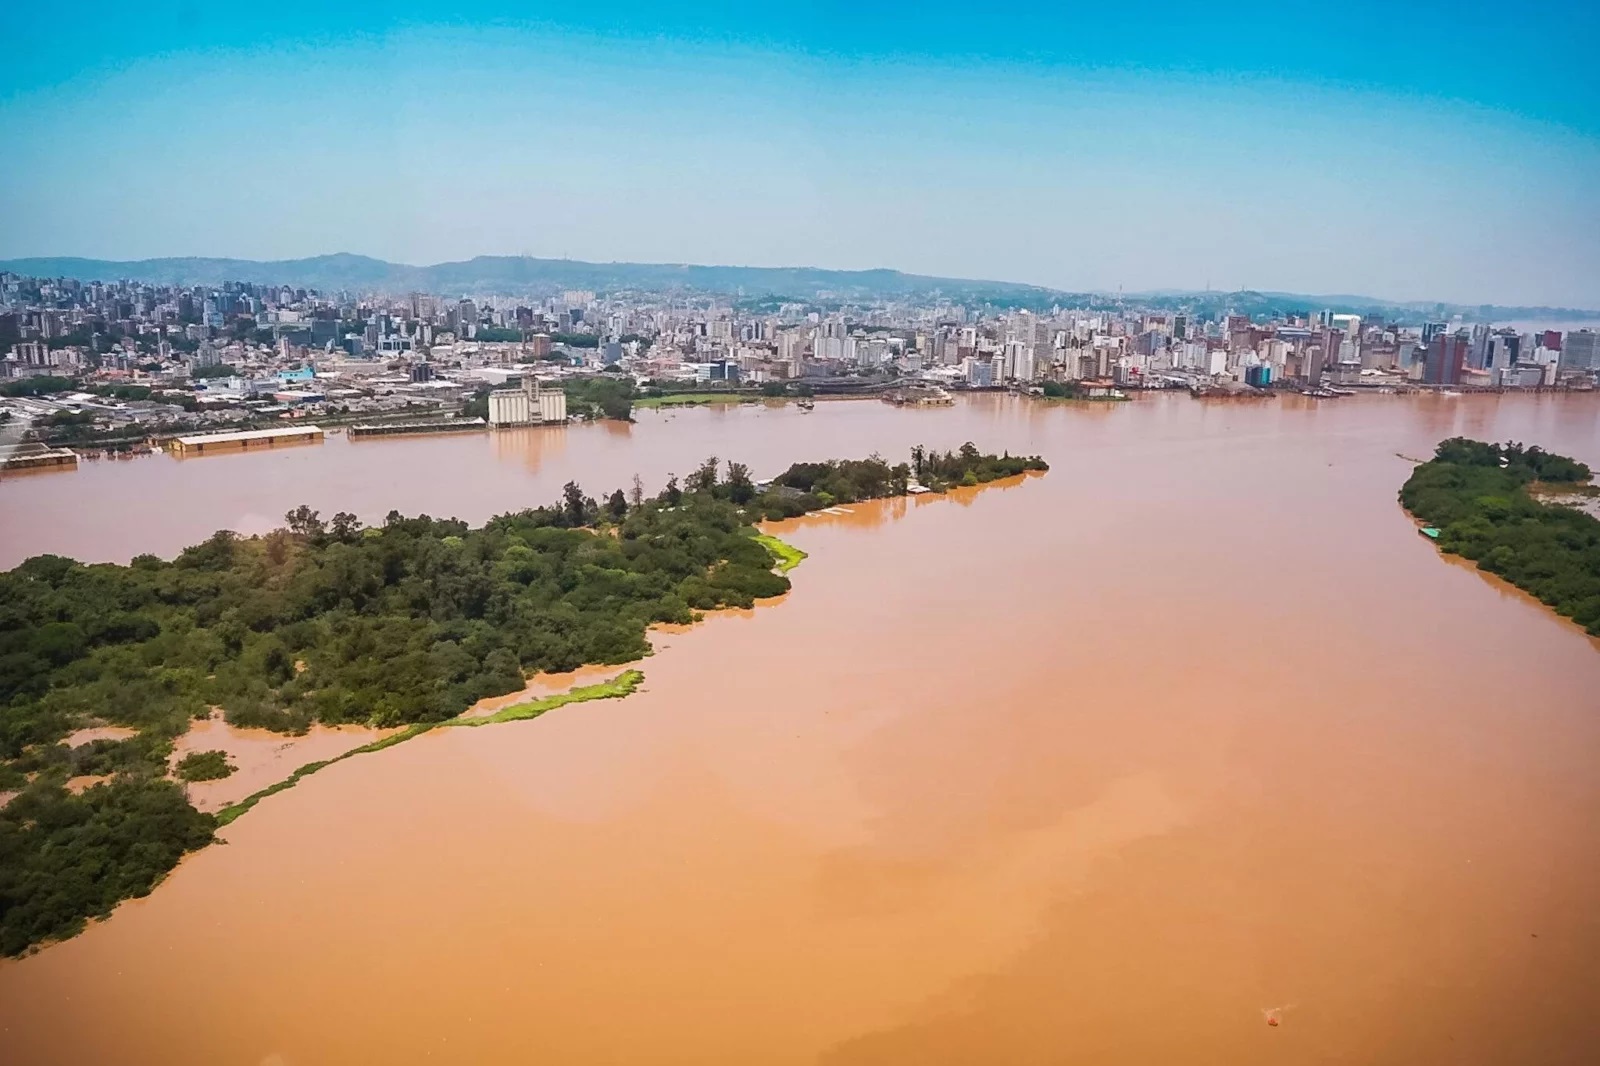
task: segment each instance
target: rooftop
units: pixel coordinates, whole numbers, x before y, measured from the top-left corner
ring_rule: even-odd
[[[280,427],[260,430],[240,431],[184,436],[176,438],[178,442],[185,446],[201,445],[304,435],[323,432],[320,427],[313,425],[299,425],[290,427]]]

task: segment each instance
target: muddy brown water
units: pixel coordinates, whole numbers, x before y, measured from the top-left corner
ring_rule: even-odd
[[[1169,396],[1098,408],[984,398],[926,412],[862,403],[641,413],[641,422],[432,440],[346,441],[259,455],[140,459],[0,484],[3,564],[43,550],[106,560],[173,550],[222,526],[254,532],[297,503],[377,520],[391,508],[470,518],[553,499],[569,477],[608,491],[640,472],[649,486],[714,452],[771,474],[793,459],[960,445],[1044,453],[1052,472],[948,499],[893,500],[788,524],[784,535],[810,554],[783,601],[663,636],[635,696],[566,707],[530,722],[438,733],[334,767],[259,805],[156,889],[77,938],[0,969],[0,1058],[9,1063],[1001,1063],[1590,1063],[1600,1056],[1600,646],[1516,591],[1440,558],[1394,503],[1412,456],[1455,433],[1541,444],[1600,466],[1600,400],[1510,396],[1215,405]]]

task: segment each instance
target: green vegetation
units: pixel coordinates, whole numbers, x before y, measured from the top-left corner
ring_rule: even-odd
[[[685,392],[683,393],[666,393],[656,396],[645,395],[635,400],[633,405],[643,408],[655,408],[673,406],[738,403],[761,398],[758,394],[729,392]]]
[[[583,348],[594,349],[599,347],[600,339],[597,334],[582,333],[557,332],[551,335],[552,343],[565,345],[571,348]]]
[[[225,378],[238,375],[239,371],[237,367],[226,364],[218,364],[211,366],[191,369],[190,376],[194,379],[202,379]]]
[[[763,498],[768,518],[788,517],[824,506],[904,494],[912,478],[933,491],[943,491],[954,486],[972,486],[1028,472],[1048,470],[1048,464],[1038,456],[1022,457],[984,455],[969,441],[957,451],[941,453],[918,446],[911,450],[911,462],[891,466],[877,456],[868,459],[795,464],[773,481],[781,496],[774,502],[769,494]]]
[[[621,421],[630,421],[635,390],[630,379],[609,375],[564,378],[559,385],[567,396],[569,414],[591,419],[606,418]],[[461,417],[487,418],[490,387],[479,388],[460,410]]]
[[[0,810],[0,954],[16,956],[45,941],[76,935],[89,918],[107,915],[120,900],[146,895],[184,854],[211,842],[215,820],[189,806],[180,786],[171,782],[134,777],[120,777],[75,796],[59,783],[31,785]]]
[[[491,715],[457,718],[445,723],[446,727],[474,727],[533,719],[548,711],[573,703],[599,699],[622,698],[632,693],[644,679],[643,673],[635,669],[630,669],[607,681],[577,688],[538,699],[514,703]]]
[[[1091,396],[1083,385],[1077,382],[1066,382],[1046,381],[1041,386],[1043,397],[1050,399],[1060,399],[1104,401],[1109,400],[1118,401],[1127,400],[1128,396],[1121,394]]]
[[[770,534],[757,534],[755,539],[766,547],[778,560],[777,569],[780,574],[786,574],[797,566],[807,557],[807,553]]]
[[[488,416],[488,399],[491,388],[487,386],[480,386],[474,393],[472,397],[464,403],[459,413],[460,418],[477,418],[487,420]]]
[[[373,742],[356,748],[330,759],[317,761],[299,767],[287,778],[273,784],[218,812],[215,817],[217,827],[225,827],[253,808],[263,799],[291,788],[302,779],[330,765],[358,755],[379,751],[413,738],[436,727],[438,723],[418,723]]]
[[[442,723],[419,723],[330,759],[311,763],[301,767],[284,780],[273,784],[220,811],[215,817],[218,827],[229,825],[264,799],[292,787],[302,779],[331,765],[359,755],[381,751],[439,727],[472,727],[532,719],[550,710],[573,703],[599,699],[622,698],[636,690],[644,675],[639,670],[627,670],[614,679],[593,685],[581,687],[547,697],[513,704],[492,715],[470,718],[458,718]]]
[[[50,375],[40,375],[0,381],[0,397],[16,397],[50,395],[75,389],[78,383],[75,379]]]
[[[483,342],[496,342],[500,343],[517,342],[523,340],[523,331],[517,328],[478,326],[473,334],[473,340]]]
[[[1495,445],[1454,437],[1439,444],[1433,459],[1417,467],[1400,491],[1400,502],[1413,516],[1441,531],[1437,540],[1441,551],[1462,556],[1517,586],[1583,627],[1592,635],[1600,636],[1600,520],[1576,509],[1540,503],[1529,489],[1548,489],[1553,485],[1586,486],[1592,476],[1589,467],[1572,459],[1516,444]]]
[[[176,776],[183,781],[198,782],[224,779],[234,773],[236,768],[227,761],[226,752],[219,750],[209,750],[188,753],[175,767]]]
[[[582,415],[588,418],[606,418],[621,421],[630,421],[634,397],[634,389],[631,381],[625,377],[603,376],[566,378],[561,383],[567,396],[569,413]]]
[[[173,864],[262,799],[337,761],[392,746],[443,724],[469,727],[528,718],[569,702],[627,695],[642,678],[632,670],[609,682],[510,707],[481,719],[456,718],[479,699],[521,691],[529,673],[566,671],[588,664],[624,664],[648,655],[647,627],[656,622],[689,623],[709,609],[749,606],[789,590],[786,573],[804,554],[754,529],[754,523],[848,501],[904,493],[913,464],[868,460],[793,465],[765,490],[755,485],[748,466],[712,457],[650,499],[636,482],[597,501],[569,482],[555,503],[497,517],[477,529],[453,519],[391,515],[371,529],[346,512],[326,520],[304,505],[285,515],[285,528],[247,539],[223,530],[167,561],[146,554],[121,567],[39,555],[0,576],[0,789],[21,791],[0,813],[0,947],[9,954],[72,932],[125,897],[146,893]],[[175,739],[215,707],[233,724],[299,733],[315,722],[359,722],[399,730],[336,759],[312,764],[212,817],[193,810],[167,774]],[[1046,467],[1042,460],[981,455],[970,443],[952,454],[913,450],[912,462],[926,484],[973,483]],[[138,729],[137,736],[68,747],[64,741],[75,728],[104,722]],[[184,780],[210,780],[228,769],[224,755],[193,753],[178,765]],[[73,797],[64,782],[77,775],[110,775],[110,782]]]

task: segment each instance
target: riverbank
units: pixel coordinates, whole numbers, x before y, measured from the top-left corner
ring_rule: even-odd
[[[1590,844],[1600,799],[1600,657],[1575,628],[1464,562],[1442,564],[1394,501],[1409,464],[1451,435],[1534,442],[1600,466],[1600,432],[1591,402],[1553,396],[1316,401],[1291,395],[1272,405],[1203,405],[1178,395],[1078,412],[992,395],[930,415],[878,403],[688,411],[567,433],[386,444],[380,462],[358,446],[185,465],[140,460],[117,472],[142,497],[127,508],[110,476],[58,496],[0,496],[0,525],[38,546],[20,516],[49,530],[45,546],[169,554],[253,510],[270,519],[300,502],[378,522],[390,508],[472,521],[559,495],[563,483],[657,486],[714,453],[740,457],[763,477],[808,454],[903,456],[917,442],[1048,455],[1051,473],[973,490],[860,504],[766,528],[810,554],[779,605],[711,613],[688,633],[657,629],[645,683],[629,698],[568,708],[523,727],[443,730],[309,779],[225,829],[228,846],[196,851],[156,890],[75,939],[0,968],[0,1056],[30,1066],[200,1066],[275,1056],[286,1062],[743,1062],[795,1066],[1097,1058],[1106,1064],[1330,1058],[1386,1066],[1592,1060],[1600,1046],[1588,992],[1600,979],[1600,858]],[[84,522],[91,504],[121,521]],[[1261,1010],[1292,1003],[1273,1028]]]
[[[806,553],[770,534],[762,533],[754,538],[769,550],[778,560],[776,568],[780,574],[786,574],[795,568],[807,557]]]
[[[1402,506],[1428,528],[1440,551],[1472,560],[1479,568],[1503,578],[1596,637],[1600,637],[1600,518],[1582,508],[1547,502],[1542,497],[1569,497],[1587,502],[1594,498],[1590,467],[1573,459],[1520,444],[1497,445],[1454,437],[1439,444],[1434,458],[1416,467],[1400,491]]]
[[[628,670],[613,680],[509,706],[489,716],[472,717],[466,715],[443,722],[416,724],[394,734],[346,752],[334,758],[315,762],[299,767],[289,777],[224,808],[215,815],[218,828],[226,827],[268,797],[287,790],[306,777],[328,767],[360,755],[378,752],[415,738],[434,729],[461,727],[469,728],[531,720],[547,712],[570,704],[595,700],[624,698],[636,690],[645,677],[640,670]]]
[[[634,408],[655,409],[682,406],[696,406],[749,403],[758,403],[769,399],[776,403],[784,402],[784,397],[765,397],[759,394],[712,393],[673,393],[657,396],[644,395],[633,399]]]
[[[346,511],[326,520],[303,504],[286,514],[284,528],[249,539],[222,530],[173,559],[91,569],[57,555],[34,558],[0,577],[0,596],[11,609],[0,630],[7,647],[32,656],[40,670],[0,675],[8,736],[20,737],[0,766],[0,788],[20,793],[0,809],[0,835],[18,868],[1,879],[0,935],[9,952],[70,935],[126,895],[146,893],[184,853],[204,844],[196,826],[225,827],[266,799],[333,764],[397,745],[443,725],[480,726],[530,718],[573,701],[627,696],[643,677],[638,673],[474,716],[474,707],[526,689],[528,674],[637,660],[650,653],[648,629],[783,595],[802,553],[754,525],[856,500],[905,495],[911,466],[870,459],[793,464],[769,485],[756,486],[746,465],[709,458],[653,498],[617,489],[599,503],[570,481],[556,504],[502,515],[483,525],[394,514],[370,529]],[[293,771],[206,816],[166,779],[174,772],[174,740],[222,708],[228,725],[290,734],[353,722],[396,731]],[[932,476],[974,482],[1046,466],[1041,459],[984,455],[970,443],[943,455],[918,447],[912,458]],[[183,830],[161,856],[134,848],[109,864],[97,849],[79,847],[72,827],[112,820],[118,839],[138,840],[162,832],[143,812]],[[58,742],[73,727],[109,724],[139,729],[134,738],[94,740],[75,749]],[[59,894],[41,908],[36,883],[45,872],[80,886],[78,910]],[[228,780],[226,750],[206,747],[217,782]],[[75,863],[93,864],[99,881],[77,877]],[[131,886],[107,900],[106,884]]]

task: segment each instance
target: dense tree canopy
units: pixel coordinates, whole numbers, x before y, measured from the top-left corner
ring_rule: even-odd
[[[910,462],[891,465],[877,455],[868,459],[795,464],[773,481],[776,486],[799,491],[802,495],[790,504],[799,506],[798,514],[826,505],[904,494],[912,479],[937,492],[957,485],[972,486],[1028,472],[1048,470],[1048,464],[1038,456],[1022,457],[984,455],[969,441],[957,451],[942,453],[918,446],[911,450]]]
[[[214,820],[190,806],[180,787],[170,782],[121,776],[75,796],[56,783],[28,788],[0,811],[0,954],[16,955],[43,940],[74,935],[88,918],[104,915],[121,900],[146,895],[186,852],[205,845],[212,839]]]
[[[569,412],[591,418],[605,418],[622,421],[630,421],[635,390],[630,379],[613,375],[569,378],[563,380],[562,387],[566,393]]]
[[[223,779],[231,775],[236,769],[227,759],[226,753],[220,750],[193,751],[180,759],[175,768],[176,776],[183,781],[198,782]]]
[[[1540,502],[1528,489],[1536,483],[1586,485],[1592,474],[1587,466],[1572,459],[1516,444],[1496,445],[1454,437],[1439,444],[1434,459],[1418,466],[1401,490],[1399,498],[1408,511],[1440,531],[1438,542],[1441,550],[1473,560],[1481,568],[1501,576],[1586,628],[1590,634],[1600,636],[1600,520],[1573,508]]]
[[[327,519],[304,505],[287,513],[283,529],[247,539],[222,530],[169,561],[145,555],[125,566],[38,555],[0,577],[0,791],[21,791],[0,809],[0,950],[13,954],[48,938],[66,935],[122,898],[144,893],[186,852],[209,841],[214,820],[192,808],[167,774],[175,739],[217,707],[231,724],[295,733],[315,722],[384,725],[440,723],[483,698],[518,691],[529,673],[635,660],[649,653],[646,631],[652,623],[688,623],[701,611],[750,605],[790,588],[752,523],[825,505],[904,493],[914,465],[873,459],[796,465],[763,490],[744,464],[709,459],[650,499],[638,483],[595,500],[570,481],[553,504],[499,516],[476,530],[457,520],[390,515],[371,529],[344,511]],[[1041,460],[980,455],[970,443],[955,453],[912,453],[924,483],[975,482],[1045,467]],[[182,759],[179,777],[205,781],[231,772],[221,752],[203,752]],[[137,736],[68,746],[73,729],[103,723],[133,727]],[[63,786],[83,774],[113,778],[78,797]]]

